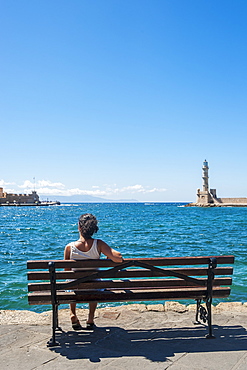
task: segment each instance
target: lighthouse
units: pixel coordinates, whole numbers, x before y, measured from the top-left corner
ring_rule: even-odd
[[[216,198],[216,190],[214,189],[209,189],[209,176],[208,174],[209,168],[207,160],[205,159],[204,163],[203,161],[202,172],[202,180],[203,178],[202,190],[198,189],[197,190],[197,204],[203,206],[208,205],[214,203],[214,198]]]
[[[208,176],[209,168],[208,163],[206,159],[205,159],[202,166],[202,191],[201,189],[197,189],[197,199],[195,203],[192,203],[185,205],[189,207],[193,206],[202,207],[230,207],[228,206],[235,207],[247,207],[247,197],[245,198],[218,198],[216,193],[216,189],[210,189],[209,186],[209,174]]]
[[[205,158],[205,162],[204,160],[202,170],[203,187],[203,191],[208,191],[209,189],[208,181],[209,177],[208,174],[209,166],[208,168],[208,163]]]

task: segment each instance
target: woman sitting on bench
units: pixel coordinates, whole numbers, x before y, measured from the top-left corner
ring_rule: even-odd
[[[64,260],[75,260],[96,259],[100,259],[101,252],[102,253],[114,262],[121,263],[123,260],[121,253],[115,250],[99,239],[93,239],[92,237],[94,233],[97,233],[98,229],[96,217],[91,214],[84,214],[80,216],[78,225],[79,235],[79,240],[70,243],[65,247],[64,254]],[[94,326],[94,316],[97,305],[97,302],[89,302],[89,313],[87,322],[86,329],[93,330]],[[70,303],[70,315],[73,329],[78,330],[82,329],[82,328],[76,314],[76,303]]]

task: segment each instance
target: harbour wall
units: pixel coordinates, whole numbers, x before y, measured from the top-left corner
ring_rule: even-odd
[[[230,204],[228,203],[235,204],[247,204],[247,198],[217,198],[217,201],[220,203],[226,203]]]

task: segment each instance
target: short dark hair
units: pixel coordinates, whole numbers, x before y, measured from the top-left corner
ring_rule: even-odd
[[[97,224],[98,222],[95,216],[91,214],[87,213],[80,216],[79,221],[79,230],[82,236],[86,239],[91,238],[92,235],[98,231],[98,227]]]

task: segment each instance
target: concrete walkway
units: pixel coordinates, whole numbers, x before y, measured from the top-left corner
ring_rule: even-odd
[[[139,369],[158,369],[181,370],[203,369],[218,370],[247,370],[247,305],[238,303],[228,304],[221,304],[214,310],[213,319],[215,339],[207,340],[204,336],[208,330],[202,325],[193,325],[195,315],[194,306],[186,307],[177,303],[170,302],[165,304],[165,311],[163,305],[147,306],[143,305],[131,305],[97,310],[96,324],[97,328],[92,332],[85,330],[75,332],[71,328],[68,310],[59,310],[60,325],[63,331],[57,333],[57,339],[61,345],[49,349],[46,344],[51,335],[50,312],[39,314],[27,311],[0,311],[0,365],[2,369],[14,370],[49,369],[67,370],[74,369],[96,369],[119,370],[128,368],[132,370]],[[85,326],[86,310],[78,310],[81,324]]]

